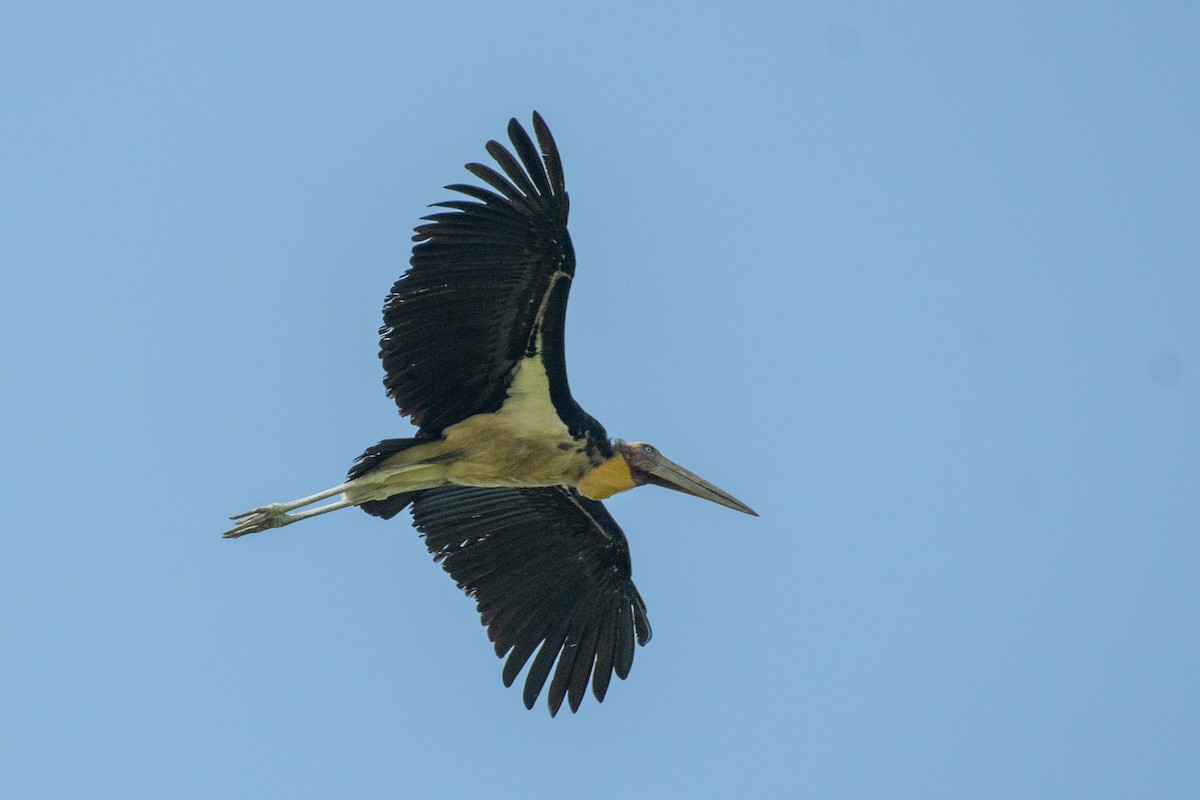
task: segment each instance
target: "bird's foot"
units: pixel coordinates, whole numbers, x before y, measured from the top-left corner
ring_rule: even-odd
[[[284,526],[295,520],[287,512],[291,506],[283,503],[274,503],[231,516],[230,519],[237,521],[234,527],[222,533],[223,538],[235,538],[246,535]]]

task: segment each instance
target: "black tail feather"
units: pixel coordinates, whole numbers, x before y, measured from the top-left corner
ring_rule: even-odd
[[[382,501],[367,501],[362,503],[358,506],[369,514],[386,519],[390,519],[402,512],[421,492],[416,491],[396,494]]]

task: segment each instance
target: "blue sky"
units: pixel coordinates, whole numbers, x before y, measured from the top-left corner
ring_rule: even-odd
[[[15,797],[538,797],[1195,797],[1200,790],[1200,54],[1200,12],[1190,2],[947,4],[454,4],[6,4],[0,31],[0,328],[7,409],[0,424],[5,515],[0,577],[0,793]],[[507,124],[539,109],[563,151],[579,265],[566,334],[574,395],[618,437],[648,440],[758,509],[759,520],[655,488],[613,498],[656,635],[605,701],[553,719],[506,688],[473,608],[428,556],[409,523],[347,511],[241,541],[222,541],[226,515],[335,484],[365,445],[409,431],[384,394],[376,351],[381,300],[406,263],[411,226]]]

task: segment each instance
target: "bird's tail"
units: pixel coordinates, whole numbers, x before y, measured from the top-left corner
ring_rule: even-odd
[[[400,438],[396,439],[386,439],[370,447],[356,459],[348,473],[347,480],[353,480],[368,474],[384,465],[388,458],[411,447],[428,442],[430,440],[417,438]],[[358,506],[371,515],[387,519],[391,519],[405,509],[419,494],[421,490],[399,493],[382,500],[361,502]]]

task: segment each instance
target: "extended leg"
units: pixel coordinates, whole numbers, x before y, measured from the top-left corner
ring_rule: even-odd
[[[238,522],[235,526],[222,534],[224,538],[235,538],[248,534],[285,526],[294,522],[355,504],[347,500],[340,500],[322,507],[298,514],[289,514],[294,510],[342,493],[354,482],[347,482],[313,495],[285,503],[275,503],[253,509],[230,517]]]

